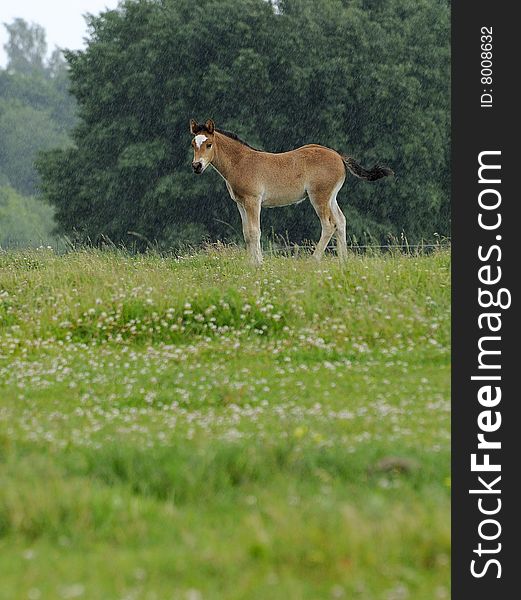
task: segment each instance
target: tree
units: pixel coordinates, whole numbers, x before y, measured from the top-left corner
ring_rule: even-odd
[[[60,50],[55,50],[47,62],[45,58],[46,49],[45,32],[39,25],[30,25],[21,19],[17,19],[11,24],[6,26],[10,36],[6,49],[8,53],[8,67],[4,70],[0,69],[0,174],[4,175],[13,187],[24,194],[35,194],[39,178],[33,163],[39,151],[59,146],[64,147],[71,143],[67,132],[75,125],[75,102],[68,92],[69,82],[67,65]]]
[[[44,195],[57,209],[57,219],[63,232],[94,240],[105,234],[115,241],[130,242],[135,234],[168,246],[183,240],[189,230],[193,240],[233,238],[240,229],[236,209],[217,174],[196,178],[190,173],[189,118],[214,118],[219,126],[236,132],[251,144],[270,151],[282,151],[310,142],[322,143],[347,153],[370,165],[377,161],[389,164],[398,176],[375,186],[349,180],[340,199],[347,216],[349,231],[359,237],[368,232],[381,239],[404,232],[413,240],[449,233],[449,11],[446,0],[281,0],[276,4],[259,0],[125,0],[119,8],[90,19],[90,38],[86,50],[65,54],[70,67],[72,92],[78,101],[80,121],[73,134],[74,147],[45,154],[39,162]],[[293,241],[316,237],[318,222],[311,208],[305,204],[263,214],[263,229],[288,234]]]
[[[16,184],[16,189],[25,194],[35,194],[38,181],[38,175],[34,166],[34,162],[38,153],[42,150],[49,149],[57,145],[64,146],[68,145],[68,136],[60,131],[48,113],[16,102],[11,102],[3,106],[0,102],[0,168],[9,181]]]
[[[24,19],[16,18],[13,23],[4,25],[8,32],[9,36],[8,42],[4,46],[8,57],[7,70],[19,73],[30,74],[35,70],[39,70],[43,69],[47,48],[45,31],[40,25],[34,24],[28,24]]]
[[[52,208],[32,197],[24,197],[11,187],[3,184],[0,179],[0,248],[27,246],[36,246],[55,242],[52,232],[54,225]]]

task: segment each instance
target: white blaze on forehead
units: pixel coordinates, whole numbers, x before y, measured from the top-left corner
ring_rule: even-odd
[[[205,135],[200,134],[196,136],[195,136],[194,140],[197,147],[199,149],[204,142],[208,139]]]

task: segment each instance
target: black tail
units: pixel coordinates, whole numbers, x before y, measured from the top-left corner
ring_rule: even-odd
[[[368,171],[364,168],[351,157],[341,154],[340,155],[348,170],[354,175],[359,178],[370,181],[374,181],[384,177],[394,175],[394,172],[390,169],[377,164]]]

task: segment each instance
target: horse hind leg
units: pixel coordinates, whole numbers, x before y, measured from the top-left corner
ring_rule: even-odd
[[[322,229],[320,238],[315,248],[313,255],[315,259],[320,260],[322,257],[327,246],[337,227],[337,217],[334,215],[331,204],[331,193],[316,192],[309,192],[309,198],[320,220]]]
[[[347,256],[346,222],[345,216],[339,206],[337,202],[336,197],[332,203],[332,211],[336,219],[336,229],[337,251],[340,260],[342,261],[346,260]]]

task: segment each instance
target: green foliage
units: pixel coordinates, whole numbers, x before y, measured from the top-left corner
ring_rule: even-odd
[[[327,257],[319,266],[311,257],[292,259],[270,256],[259,270],[251,270],[241,251],[221,247],[180,259],[145,253],[132,255],[119,251],[82,250],[60,255],[48,250],[0,253],[0,570],[4,598],[57,597],[239,600],[394,599],[449,599],[450,549],[450,256],[446,250],[427,255],[350,255],[347,266]]]
[[[106,234],[115,241],[135,241],[129,230],[167,247],[183,240],[184,225],[191,225],[191,237],[216,239],[237,238],[240,227],[236,209],[217,173],[196,178],[190,173],[189,118],[214,118],[219,126],[234,131],[255,146],[277,153],[310,142],[321,143],[348,153],[369,166],[378,161],[394,168],[397,177],[374,184],[349,180],[339,201],[347,213],[350,233],[359,238],[368,233],[379,239],[405,232],[411,241],[449,233],[449,6],[445,0],[390,0],[386,3],[363,0],[282,0],[275,5],[263,0],[125,0],[119,8],[90,19],[90,37],[87,50],[67,53],[71,77],[71,89],[79,104],[80,121],[74,133],[75,147],[46,154],[39,163],[45,197],[55,206],[61,230],[93,241]],[[318,224],[312,209],[308,204],[265,212],[263,230],[287,234],[293,242],[316,237]]]
[[[47,49],[45,30],[40,26],[36,24],[29,25],[24,19],[17,18],[10,24],[4,25],[9,35],[9,39],[5,47],[8,57],[7,70],[30,75],[34,71],[41,71],[44,67],[44,62]]]
[[[21,19],[15,19],[12,24],[5,25],[10,37],[5,47],[8,57],[7,69],[0,69],[0,175],[7,179],[11,186],[25,195],[34,195],[40,181],[33,162],[40,151],[58,147],[63,148],[71,144],[68,132],[75,122],[75,103],[68,91],[68,69],[60,51],[56,50],[46,59],[45,31],[39,25],[30,25]]]
[[[53,217],[54,209],[36,198],[23,196],[9,186],[0,184],[0,248],[47,245],[55,242],[53,236],[54,222]]]
[[[60,131],[57,125],[47,111],[43,111],[11,100],[10,102],[0,102],[0,137],[2,141],[0,147],[0,166],[1,170],[10,182],[16,182],[16,188],[24,194],[35,194],[38,182],[38,175],[34,167],[34,162],[39,151],[49,149],[57,145],[65,147],[68,143],[68,136]]]

